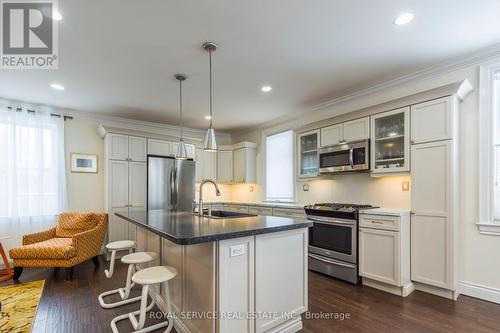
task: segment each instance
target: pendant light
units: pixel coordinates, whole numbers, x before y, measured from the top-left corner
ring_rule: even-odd
[[[209,100],[210,122],[209,127],[206,134],[204,145],[204,151],[211,151],[213,152],[218,150],[217,142],[216,141],[215,132],[212,125],[213,118],[212,111],[212,57],[211,59],[212,52],[216,50],[217,46],[214,42],[204,42],[203,47],[209,54]]]
[[[179,160],[183,160],[187,159],[187,153],[185,144],[183,138],[183,118],[182,113],[183,109],[182,98],[182,83],[186,78],[186,76],[181,74],[176,74],[175,77],[179,82],[179,100],[180,122],[180,138],[177,151],[175,158]]]

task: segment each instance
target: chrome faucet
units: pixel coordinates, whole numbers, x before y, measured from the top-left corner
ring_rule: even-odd
[[[221,193],[216,182],[213,180],[209,179],[205,179],[201,181],[199,189],[199,197],[198,210],[198,214],[199,216],[203,216],[203,188],[204,184],[208,183],[212,183],[214,185],[216,193],[217,196],[221,196]]]

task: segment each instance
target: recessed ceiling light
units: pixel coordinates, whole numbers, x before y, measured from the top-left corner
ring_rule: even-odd
[[[261,91],[264,92],[270,92],[272,89],[272,87],[267,85],[266,86],[262,86]]]
[[[50,87],[57,90],[63,90],[65,89],[64,86],[61,85],[56,83],[52,83],[54,84],[50,84]]]
[[[398,15],[394,21],[394,24],[397,25],[404,25],[412,21],[414,17],[413,13],[407,12],[402,14]]]
[[[206,116],[205,117],[206,120],[210,120],[213,118],[209,115],[208,115]]]
[[[61,14],[57,9],[53,9],[52,18],[54,20],[59,21],[63,19],[62,15]]]

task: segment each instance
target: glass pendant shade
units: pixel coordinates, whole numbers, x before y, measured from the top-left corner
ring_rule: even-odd
[[[179,160],[184,160],[188,158],[187,156],[187,152],[185,144],[183,139],[180,139],[179,144],[178,142],[178,147],[177,151],[176,156],[175,158]]]
[[[204,143],[204,150],[214,152],[218,150],[217,142],[216,141],[215,132],[212,126],[210,126],[207,130]]]

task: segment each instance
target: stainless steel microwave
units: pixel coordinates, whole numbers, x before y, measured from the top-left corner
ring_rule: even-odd
[[[369,140],[362,140],[360,141],[352,142],[324,147],[320,148],[319,155],[319,172],[324,174],[327,173],[333,173],[365,171],[369,170],[369,149],[370,147]]]

